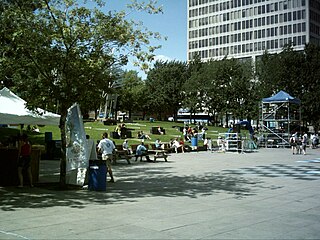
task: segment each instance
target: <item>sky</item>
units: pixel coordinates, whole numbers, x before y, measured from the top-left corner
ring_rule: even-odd
[[[162,45],[162,48],[157,50],[155,60],[170,60],[186,61],[187,57],[187,0],[157,0],[157,6],[162,6],[163,10],[163,14],[150,15],[150,14],[139,12],[132,12],[129,16],[130,19],[137,20],[141,20],[150,31],[159,32],[163,36],[165,36],[169,39],[155,43]],[[113,10],[120,10],[125,8],[126,4],[131,3],[131,0],[105,0],[106,4],[104,8],[108,11]],[[139,76],[145,79],[146,75],[137,68],[134,67],[129,63],[125,69],[129,70],[133,69],[139,71]],[[148,2],[148,0],[138,0],[138,2]]]

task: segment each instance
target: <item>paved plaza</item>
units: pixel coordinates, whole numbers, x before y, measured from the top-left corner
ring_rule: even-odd
[[[320,149],[308,149],[307,155],[292,155],[290,149],[276,149],[261,149],[257,152],[244,154],[199,152],[171,154],[167,163],[160,159],[156,163],[134,162],[129,166],[124,159],[114,166],[115,183],[107,183],[107,192],[102,192],[74,189],[62,191],[54,184],[49,182],[58,180],[59,161],[41,161],[40,182],[36,187],[19,189],[14,187],[0,188],[0,239],[320,239]]]

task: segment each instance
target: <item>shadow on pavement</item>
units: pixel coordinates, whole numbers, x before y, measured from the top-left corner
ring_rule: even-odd
[[[151,164],[134,166],[130,165],[122,165],[117,167],[117,174],[116,183],[108,183],[106,192],[91,191],[73,188],[68,190],[60,190],[58,183],[42,183],[33,188],[24,187],[22,190],[15,187],[6,187],[0,188],[0,208],[4,211],[14,211],[23,208],[47,208],[57,206],[64,206],[72,208],[84,208],[89,204],[118,204],[122,202],[134,202],[147,197],[183,197],[196,198],[202,196],[224,193],[230,194],[230,197],[238,199],[255,195],[256,188],[263,188],[262,181],[255,178],[246,178],[242,176],[212,172],[198,175],[176,175],[168,165],[149,163]]]

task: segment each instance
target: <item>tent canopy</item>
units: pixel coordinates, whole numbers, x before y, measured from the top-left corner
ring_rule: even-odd
[[[22,99],[9,90],[8,88],[4,87],[0,92],[0,124],[16,124],[39,125],[59,125],[60,119],[60,115],[49,112],[39,108],[36,109],[40,114],[32,111],[26,108],[26,102]]]
[[[287,102],[297,104],[301,104],[301,101],[297,98],[295,98],[291,96],[287,93],[283,91],[279,91],[278,93],[272,96],[267,98],[263,98],[262,101],[264,103],[280,103]]]

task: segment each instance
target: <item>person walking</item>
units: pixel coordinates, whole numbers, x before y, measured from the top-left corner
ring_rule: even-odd
[[[115,146],[113,142],[109,139],[108,138],[108,133],[106,132],[105,131],[102,135],[102,141],[101,139],[98,145],[98,149],[101,153],[102,151],[102,160],[105,161],[106,161],[107,170],[111,179],[110,180],[109,182],[114,182],[114,179],[111,165],[113,157],[114,152],[116,147]]]
[[[23,176],[23,170],[27,170],[28,175],[31,188],[32,186],[33,188],[33,182],[31,168],[30,164],[31,162],[31,144],[28,139],[28,137],[25,133],[21,138],[19,153],[18,167],[18,171],[19,183],[20,183],[18,187],[21,188],[22,188],[24,183]]]

